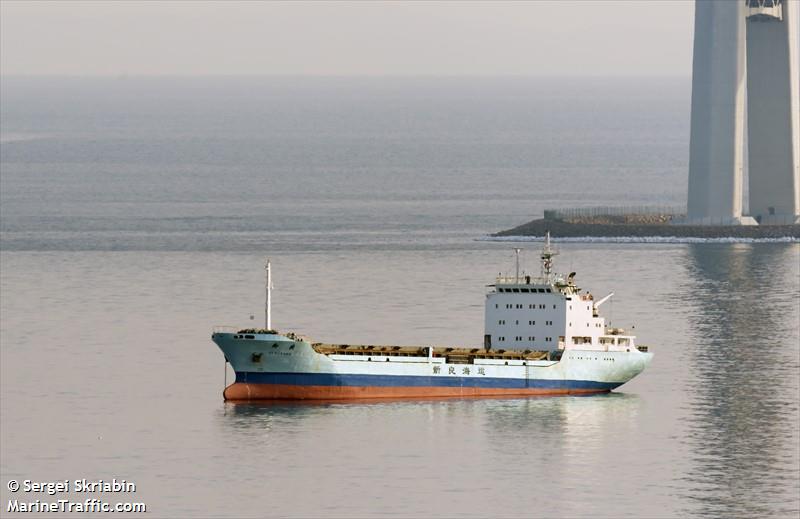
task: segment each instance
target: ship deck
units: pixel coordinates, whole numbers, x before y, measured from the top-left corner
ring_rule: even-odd
[[[481,348],[457,347],[433,347],[432,358],[445,358],[448,364],[472,364],[475,359],[522,360],[528,361],[545,360],[559,360],[562,351],[506,350],[501,349],[487,351]],[[429,347],[425,346],[360,345],[313,343],[312,347],[317,353],[328,355],[389,356],[412,357],[429,357]]]

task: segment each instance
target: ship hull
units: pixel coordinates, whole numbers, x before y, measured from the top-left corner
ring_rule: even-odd
[[[418,398],[455,398],[587,394],[609,392],[621,384],[573,380],[565,381],[502,378],[476,379],[457,377],[440,379],[422,376],[339,375],[299,374],[270,374],[237,372],[237,381],[224,390],[224,399],[235,401],[262,400],[328,400],[380,398],[385,399]]]
[[[611,389],[568,389],[544,388],[516,389],[430,386],[426,387],[410,386],[389,387],[381,386],[303,386],[280,384],[266,384],[234,383],[226,388],[223,394],[226,401],[291,400],[339,400],[457,398],[502,397],[560,395],[578,395],[606,393]]]
[[[640,352],[565,352],[559,361],[511,361],[476,359],[471,364],[449,363],[442,357],[391,357],[379,354],[367,356],[329,355],[319,353],[306,341],[279,335],[253,335],[243,340],[241,335],[217,333],[211,337],[223,352],[236,373],[236,381],[224,390],[224,399],[231,401],[283,400],[336,400],[434,398],[506,397],[606,393],[622,385],[644,369],[652,355]]]

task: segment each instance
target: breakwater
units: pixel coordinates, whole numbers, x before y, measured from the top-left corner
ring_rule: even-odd
[[[542,236],[548,231],[556,237],[637,237],[717,238],[781,239],[788,238],[800,239],[800,225],[730,226],[721,226],[673,225],[671,220],[682,215],[658,214],[646,213],[644,214],[627,214],[586,216],[580,215],[565,218],[551,217],[536,219],[513,228],[494,233],[494,237],[519,236]],[[548,216],[554,214],[548,211]]]

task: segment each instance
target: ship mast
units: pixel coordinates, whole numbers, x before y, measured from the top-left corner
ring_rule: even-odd
[[[551,278],[553,261],[552,260],[553,256],[557,255],[557,252],[551,247],[549,230],[545,237],[545,244],[540,256],[541,260],[541,269],[542,277],[546,279],[549,282]]]
[[[269,258],[267,258],[265,267],[266,271],[266,292],[265,315],[265,324],[268,331],[272,329],[271,322],[271,293],[272,289],[271,268],[271,263]]]
[[[515,254],[516,265],[515,276],[515,283],[518,284],[519,282],[520,259],[520,256],[521,248],[514,248]]]

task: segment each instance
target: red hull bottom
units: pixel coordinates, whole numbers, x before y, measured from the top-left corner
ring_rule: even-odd
[[[439,398],[497,397],[551,395],[583,395],[597,393],[608,393],[607,389],[528,388],[487,388],[465,387],[427,387],[359,386],[311,386],[272,384],[253,384],[237,382],[230,385],[223,392],[224,399],[228,401],[283,400],[337,400]]]

